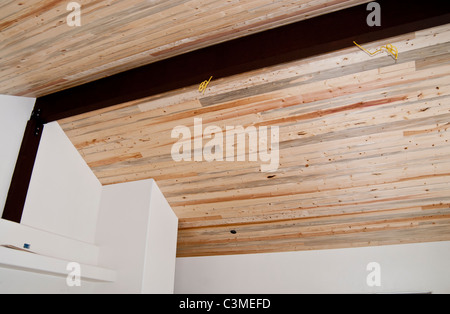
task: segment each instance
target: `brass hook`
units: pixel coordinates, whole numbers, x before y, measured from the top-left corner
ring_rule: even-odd
[[[386,46],[382,46],[381,48],[376,51],[372,53],[358,44],[354,41],[353,42],[354,44],[367,53],[372,56],[382,51],[383,47],[385,49],[397,60],[398,56],[398,48],[391,44],[387,44]]]

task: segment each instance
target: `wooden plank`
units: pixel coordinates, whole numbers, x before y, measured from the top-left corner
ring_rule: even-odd
[[[38,98],[37,108],[41,108],[44,122],[60,119],[60,124],[102,184],[108,184],[154,178],[180,220],[178,256],[189,256],[301,250],[443,240],[450,240],[450,193],[449,129],[450,69],[448,59],[450,51],[450,28],[447,11],[436,5],[418,9],[398,2],[383,1],[383,28],[366,29],[367,11],[363,5],[199,50],[75,88]],[[6,4],[5,34],[23,35],[33,47],[23,56],[25,64],[32,59],[39,66],[26,68],[30,85],[20,86],[21,76],[13,77],[14,69],[8,65],[0,78],[0,84],[11,81],[12,88],[45,93],[51,89],[78,82],[128,66],[129,59],[135,62],[153,61],[253,30],[340,8],[349,1],[303,1],[294,11],[283,11],[281,1],[202,1],[166,1],[155,4],[135,0],[131,2],[119,1],[110,6],[100,1],[85,7],[87,28],[71,30],[74,41],[69,49],[60,41],[67,33],[61,33],[65,15],[54,16],[49,12],[41,12],[44,21],[25,19],[19,28],[12,22],[21,16],[13,3]],[[173,161],[170,148],[178,140],[171,137],[172,128],[185,125],[193,132],[195,118],[202,118],[203,127],[216,126],[222,130],[229,126],[279,126],[279,168],[270,174],[261,171],[262,160],[249,161],[247,149],[243,155],[245,161]],[[390,42],[400,49],[397,61],[385,53],[372,57],[352,44],[353,39],[373,50]],[[83,56],[74,64],[72,51],[101,47],[110,35],[117,39],[117,47],[108,53],[100,50]],[[9,47],[3,60],[12,61],[16,52],[22,51],[15,38],[7,38],[3,44]],[[46,78],[39,82],[40,73],[49,73],[66,63],[70,64],[63,77]],[[40,50],[47,35],[53,35],[54,51]],[[198,92],[198,84],[213,75],[205,94]],[[109,20],[119,8],[124,14],[115,23]],[[186,35],[190,28],[202,29],[206,34]],[[49,66],[36,60],[47,57],[55,61]],[[112,23],[107,37],[97,23],[104,26]],[[52,27],[43,22],[51,17],[56,25]],[[139,29],[140,24],[150,22],[149,29]],[[91,69],[81,68],[81,64],[96,65]],[[391,8],[402,8],[402,16],[395,12]],[[25,17],[34,11],[24,7]],[[189,141],[200,139],[192,132]],[[26,34],[26,29],[36,24],[36,28]],[[343,23],[336,22],[335,17],[343,18]],[[245,18],[251,19],[247,25],[241,21]],[[146,42],[150,33],[155,40]],[[121,49],[132,43],[130,50]]]
[[[67,4],[56,1],[31,0],[26,2],[13,2],[3,3],[0,22],[1,61],[0,92],[6,94],[39,97],[125,71],[130,69],[225,41],[319,15],[350,7],[368,1],[364,0],[336,0],[332,1],[318,0],[287,1],[235,0],[231,1],[203,0],[176,0],[152,2],[141,0],[117,1],[81,1],[82,27],[68,27],[65,20],[69,13],[66,9]]]
[[[403,49],[397,61],[388,56],[371,57],[353,47],[336,52],[216,80],[203,96],[194,86],[128,103],[129,107],[119,106],[98,115],[94,112],[65,119],[62,124],[68,135],[103,184],[154,178],[179,219],[178,256],[195,256],[307,250],[450,240],[450,147],[447,143],[450,139],[450,70],[447,57],[450,50],[450,24],[386,40]],[[258,126],[279,126],[279,170],[273,173],[260,172],[260,161],[249,163],[246,149],[244,162],[173,162],[170,150],[176,139],[171,138],[171,130],[178,125],[184,125],[193,132],[194,118],[202,118],[203,128],[214,125],[224,130],[227,125]],[[118,160],[133,154],[141,154],[139,159]],[[367,45],[376,48],[383,41]]]

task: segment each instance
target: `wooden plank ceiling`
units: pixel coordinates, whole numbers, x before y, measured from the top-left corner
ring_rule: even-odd
[[[397,61],[385,51],[372,57],[355,47],[275,67],[215,80],[214,75],[204,93],[199,92],[198,85],[84,114],[58,121],[103,185],[154,178],[179,218],[178,256],[192,256],[304,250],[450,240],[450,28],[450,24],[365,45],[371,52],[388,43],[398,47],[399,55]],[[247,148],[245,161],[174,161],[171,154],[172,145],[179,140],[170,136],[175,126],[188,126],[194,136],[194,118],[202,118],[203,127],[216,126],[223,130],[228,126],[279,126],[279,169],[270,173],[260,172],[260,161],[249,161]]]
[[[367,2],[367,0],[277,0],[139,0],[77,0],[81,7],[81,27],[71,27],[66,24],[66,19],[70,12],[65,8],[70,1],[48,0],[1,0],[0,5],[0,94],[39,97],[101,78],[197,49],[264,30]]]

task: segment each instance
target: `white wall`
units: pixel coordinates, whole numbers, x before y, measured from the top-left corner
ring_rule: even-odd
[[[80,287],[69,287],[66,283],[66,278],[62,277],[19,270],[12,269],[8,269],[0,267],[0,293],[3,294],[87,294],[92,293],[96,283],[92,282],[83,282]]]
[[[279,253],[182,258],[177,258],[176,266],[175,293],[280,293],[284,294],[297,293],[386,293],[417,292],[450,293],[450,242],[425,243],[359,248],[313,251]],[[381,287],[368,287],[366,280],[371,271],[366,271],[369,262],[376,262],[380,265]]]
[[[21,248],[25,242],[31,244],[30,250],[44,256],[58,257],[62,260],[71,261],[95,265],[98,259],[98,248],[91,244],[59,236],[55,234],[39,230],[10,221],[0,219],[0,244],[5,244],[12,245]],[[90,282],[83,282],[82,287],[69,287],[66,283],[66,278],[62,276],[56,276],[38,273],[11,268],[11,265],[3,265],[8,256],[3,256],[4,250],[0,251],[0,293],[88,293],[92,292],[94,283]],[[32,253],[23,253],[33,255]]]
[[[102,190],[102,186],[56,121],[45,125],[35,163],[22,217],[21,224],[62,235],[70,238],[91,243],[95,242],[95,236],[98,212]]]
[[[0,216],[2,214],[17,159],[23,136],[26,125],[31,115],[34,106],[35,100],[34,98],[29,98],[0,95],[0,143],[1,147],[0,154]]]
[[[86,265],[100,266],[117,271],[117,280],[113,283],[102,283],[83,280],[81,287],[69,287],[66,283],[65,272],[60,270],[58,275],[37,273],[32,264],[17,270],[9,255],[15,255],[8,249],[0,249],[0,293],[173,293],[174,283],[178,220],[154,181],[148,180],[103,187],[56,121],[45,125],[31,179],[24,210],[20,224],[0,219],[0,243],[23,247],[24,242],[31,245],[30,250],[40,255],[57,258],[60,266],[68,262],[75,262]],[[1,96],[0,103],[4,109],[1,116],[1,167],[0,195],[3,209],[26,123],[29,119],[35,100]],[[50,269],[50,259],[43,259],[43,269]]]
[[[96,222],[102,187],[100,183],[86,164],[58,124],[55,122],[45,125],[33,172],[21,222],[25,225],[83,241],[92,243],[95,239]],[[35,98],[28,98],[0,95],[0,143],[2,148],[0,152],[0,212],[3,210],[22,140],[26,124],[30,117],[35,102]]]
[[[0,143],[1,147],[0,154],[0,214],[2,213],[11,181],[26,125],[31,115],[35,102],[35,98],[29,98],[0,95]],[[92,245],[65,238],[12,222],[0,219],[0,244],[8,244],[22,247],[24,243],[32,243],[32,249],[39,251],[42,255],[59,256],[68,260],[81,256],[80,260],[87,263],[96,262],[98,255],[97,248]],[[63,293],[69,290],[64,278],[0,267],[0,293],[25,293],[29,292],[50,293]],[[82,292],[91,291],[87,283],[82,289],[72,290],[72,292]]]
[[[159,190],[153,179],[119,184],[104,187],[100,209],[99,224],[97,230],[97,244],[100,250],[99,265],[117,271],[117,281],[112,284],[100,284],[97,291],[103,293],[173,293],[174,285],[177,234],[178,222],[177,218]]]
[[[0,219],[0,244],[12,245],[21,248],[23,247],[24,243],[31,244],[30,251],[46,256],[54,257],[70,261],[76,261],[80,263],[95,265],[98,260],[98,256],[99,252],[98,247],[91,243],[88,243],[72,239],[49,232],[43,231],[20,224],[2,219]]]
[[[170,294],[174,292],[174,287],[176,260],[177,237],[178,227],[178,219],[155,182],[151,179],[152,183],[149,218],[145,261],[142,288],[142,293],[163,293]]]
[[[126,183],[103,187],[96,228],[96,237],[95,244],[91,244],[0,219],[0,244],[11,244],[21,248],[24,243],[31,243],[31,251],[39,253],[39,263],[35,265],[22,259],[37,259],[34,254],[21,252],[22,257],[8,249],[0,248],[0,293],[173,293],[174,285],[178,220],[153,179]],[[115,282],[94,282],[83,279],[80,287],[67,287],[64,267],[69,262],[76,262],[84,265],[81,269],[81,276],[86,275],[88,265],[101,267],[115,272]],[[58,261],[41,259],[41,256],[58,257]],[[47,272],[54,272],[58,275],[35,273],[43,269]],[[54,270],[51,265],[60,267]]]

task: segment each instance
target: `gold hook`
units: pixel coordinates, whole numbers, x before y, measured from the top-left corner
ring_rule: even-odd
[[[386,46],[382,46],[381,48],[376,51],[372,53],[358,44],[354,41],[353,42],[354,44],[367,53],[372,56],[382,51],[383,47],[385,49],[397,60],[398,56],[398,48],[391,44],[387,44]]]
[[[212,75],[208,81],[205,81],[200,84],[198,91],[199,89],[199,92],[202,92],[203,90],[203,95],[208,85],[212,78]]]

